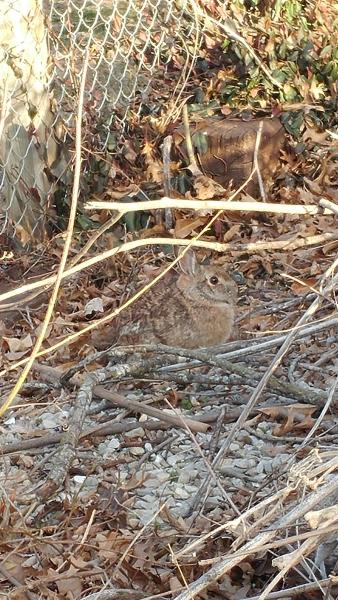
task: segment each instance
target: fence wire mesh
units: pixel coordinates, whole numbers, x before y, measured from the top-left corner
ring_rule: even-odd
[[[168,122],[179,109],[182,94],[201,44],[203,23],[198,15],[197,5],[186,0],[63,0],[59,1],[21,0],[14,3],[9,0],[0,0],[3,22],[0,62],[1,132],[0,155],[1,166],[0,195],[1,216],[0,232],[16,232],[23,242],[33,238],[41,240],[45,234],[46,224],[55,204],[55,193],[59,186],[69,184],[71,180],[71,163],[74,138],[74,120],[86,49],[90,49],[86,83],[84,124],[85,136],[83,144],[91,152],[120,152],[122,140],[127,138],[146,110],[162,112],[164,121]]]

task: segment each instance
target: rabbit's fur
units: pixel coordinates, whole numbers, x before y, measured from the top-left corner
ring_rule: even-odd
[[[154,344],[161,343],[169,346],[193,349],[217,345],[228,340],[233,329],[237,296],[237,285],[221,266],[203,266],[196,261],[195,253],[189,250],[179,262],[180,272],[172,270],[138,300],[124,311],[116,320],[93,333],[92,342],[97,349],[102,350],[114,344],[119,345]]]

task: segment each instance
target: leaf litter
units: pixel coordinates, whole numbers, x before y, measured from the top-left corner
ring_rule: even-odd
[[[201,258],[230,266],[241,285],[236,338],[222,349],[219,365],[208,356],[198,362],[189,355],[160,360],[155,365],[145,356],[142,367],[128,374],[126,355],[114,355],[114,361],[119,369],[104,386],[129,400],[160,408],[163,416],[174,414],[184,421],[188,417],[207,424],[206,431],[195,433],[127,407],[121,408],[96,395],[85,412],[73,459],[68,463],[57,488],[48,494],[43,485],[55,468],[57,452],[71,423],[78,387],[88,375],[104,368],[98,358],[87,364],[94,351],[85,335],[42,357],[0,426],[3,456],[1,513],[2,519],[0,581],[9,598],[83,598],[108,584],[113,598],[115,589],[147,596],[174,597],[188,585],[207,577],[210,565],[225,564],[201,597],[226,598],[257,598],[279,571],[272,557],[285,555],[312,536],[315,542],[290,569],[276,589],[300,588],[292,596],[302,598],[301,586],[336,572],[336,547],[319,560],[319,549],[331,542],[332,525],[323,518],[328,533],[310,529],[303,515],[317,492],[316,510],[337,503],[337,415],[337,286],[327,293],[308,333],[301,331],[273,373],[281,387],[267,386],[246,422],[237,431],[210,482],[208,497],[199,497],[201,486],[209,475],[212,462],[281,345],[273,340],[291,331],[321,290],[321,277],[337,257],[337,217],[258,214],[224,212],[201,240],[231,244],[227,252],[215,257],[210,249],[198,251]],[[324,100],[326,84],[315,65],[307,80],[291,76],[292,67],[287,55],[293,45],[296,61],[304,50],[302,38],[295,44],[296,29],[290,28],[289,49],[278,25],[267,14],[254,17],[269,26],[265,50],[271,54],[276,49],[274,76],[283,82],[284,102],[317,103],[312,109],[274,107],[273,115],[281,114],[288,141],[279,154],[269,189],[269,201],[287,204],[316,204],[323,195],[337,202],[336,141],[326,133],[334,124]],[[152,278],[173,257],[170,238],[187,239],[201,232],[209,216],[173,208],[174,229],[168,232],[152,210],[111,227],[89,251],[89,257],[121,243],[161,235],[168,237],[168,247],[139,247],[134,254],[120,254],[65,280],[44,347],[49,348],[119,304]],[[269,93],[253,70],[249,86],[239,85],[237,69],[244,67],[238,48],[236,66],[217,64],[209,81],[203,71],[192,76],[204,89],[207,114],[196,116],[197,127],[216,133],[210,104],[217,99],[222,117],[239,116],[249,99],[251,112],[262,111],[269,118]],[[143,168],[139,167],[139,154],[131,137],[126,146],[123,164],[113,163],[119,185],[100,195],[100,199],[131,199],[141,191],[147,198],[160,197],[163,171],[157,135],[170,133],[159,118],[144,121]],[[20,371],[14,365],[29,354],[45,312],[46,292],[18,306],[12,298],[0,312],[2,397],[6,398]],[[53,270],[60,254],[60,240],[51,241],[41,262],[41,247],[23,256],[6,255],[1,264],[0,294]],[[211,162],[229,160],[225,143],[225,158],[215,152],[206,168],[207,182],[192,177],[180,156],[172,162],[173,197],[214,197],[218,180]],[[328,63],[333,51],[328,41],[331,19],[323,20],[331,6],[321,1],[314,8],[320,31],[310,29],[312,61],[323,52]],[[332,233],[332,239],[293,249],[293,241]],[[223,61],[215,40],[209,37],[204,60]],[[290,8],[300,3],[286,2],[284,18],[291,24],[297,17]],[[228,191],[236,188],[238,181],[232,176],[220,182]],[[91,234],[82,230],[72,249],[75,258],[82,240]],[[246,13],[246,28],[253,44],[258,39]],[[259,543],[259,535],[274,530],[276,535]],[[102,223],[103,212],[89,215],[92,222]],[[233,361],[244,373],[230,370],[224,361]],[[72,380],[61,380],[71,368],[76,371]],[[242,193],[243,201],[258,191],[253,188]],[[268,247],[274,240],[285,244],[280,250]],[[336,594],[337,581],[333,575],[330,586]],[[246,249],[261,243],[267,243],[264,249]],[[225,43],[224,56],[235,50]],[[319,598],[315,585],[307,593]],[[314,435],[306,441],[307,434],[317,425]],[[320,491],[330,486],[327,499]],[[218,133],[217,149],[224,150]],[[177,54],[173,68],[181,68]],[[295,397],[295,386],[304,398]],[[245,550],[251,540],[253,551]]]

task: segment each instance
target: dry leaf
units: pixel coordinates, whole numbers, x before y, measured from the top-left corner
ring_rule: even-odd
[[[146,171],[148,180],[158,183],[161,183],[163,180],[163,164],[154,160],[150,163],[149,163]]]
[[[123,188],[115,187],[112,189],[107,190],[106,194],[109,199],[113,200],[117,200],[117,201],[126,196],[131,196],[131,197],[137,194],[140,190],[139,186],[135,184],[131,184],[128,186]],[[91,219],[93,218],[91,215]]]
[[[311,291],[316,288],[317,282],[317,278],[313,277],[305,280],[300,281],[296,281],[292,284],[291,288],[294,294],[300,296],[306,294],[307,294]]]
[[[259,409],[259,411],[273,419],[283,419],[283,424],[275,428],[273,432],[275,436],[282,436],[296,429],[304,430],[311,429],[315,421],[312,417],[312,414],[316,411],[316,407],[305,404],[298,403],[291,405],[284,406],[282,405]]]
[[[84,308],[84,315],[87,316],[91,316],[92,314],[99,313],[103,313],[104,311],[102,300],[102,298],[98,297],[94,297],[96,298],[92,298],[89,302],[87,302]]]
[[[175,225],[175,237],[181,239],[185,238],[191,234],[191,232],[204,225],[205,223],[205,219],[200,217],[195,218],[177,219]]]
[[[205,200],[213,198],[216,196],[224,196],[226,191],[223,186],[218,183],[212,179],[208,177],[203,175],[199,175],[194,179],[193,184],[198,200]]]
[[[164,521],[169,523],[176,531],[185,533],[188,531],[189,527],[186,523],[182,517],[177,517],[170,511],[169,507],[165,504],[162,509],[161,513],[161,517]]]
[[[4,340],[7,344],[10,351],[10,353],[24,353],[28,350],[31,349],[33,344],[32,339],[30,334],[27,334],[27,335],[21,338],[8,337],[4,336]]]
[[[77,574],[77,570],[72,565],[68,571],[62,572],[62,574],[55,572],[54,576],[55,578],[54,580],[57,586],[59,593],[66,594],[66,592],[69,597],[69,593],[73,594],[71,597],[75,599],[80,597],[83,589],[83,578]]]
[[[234,237],[238,234],[241,229],[242,225],[241,223],[235,223],[235,224],[231,226],[229,230],[223,235],[223,242],[227,242],[227,243],[233,240]]]

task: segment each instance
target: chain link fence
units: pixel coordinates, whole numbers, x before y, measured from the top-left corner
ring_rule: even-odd
[[[43,240],[48,230],[48,224],[56,210],[58,198],[64,194],[72,179],[72,151],[74,143],[74,116],[76,112],[85,54],[89,49],[89,61],[86,81],[83,148],[85,156],[121,155],[132,133],[145,115],[161,115],[163,126],[179,114],[184,90],[202,43],[203,35],[203,9],[189,0],[55,0],[0,0],[0,5],[3,22],[0,49],[0,98],[2,108],[0,118],[0,233],[18,236],[22,243]],[[84,160],[84,171],[90,169],[91,162]]]

